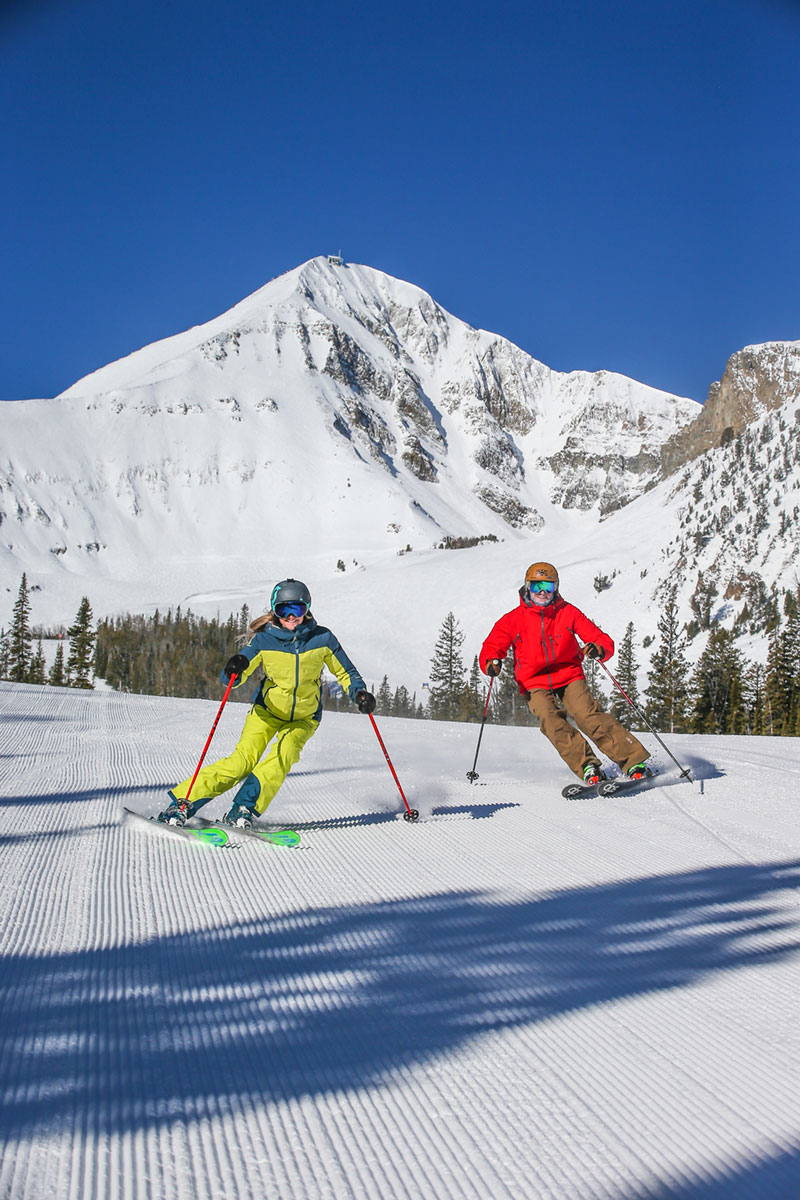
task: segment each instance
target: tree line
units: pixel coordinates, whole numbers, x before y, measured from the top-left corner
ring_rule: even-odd
[[[800,736],[800,589],[785,593],[782,617],[776,602],[765,664],[749,661],[736,643],[737,631],[711,624],[706,645],[693,668],[687,659],[687,645],[695,631],[680,623],[675,591],[669,593],[658,623],[658,640],[650,659],[646,687],[639,688],[640,671],[635,626],[629,622],[610,668],[588,658],[583,665],[588,684],[604,707],[630,726],[632,704],[655,729],[666,732]],[[476,657],[468,671],[462,657],[464,635],[452,611],[441,625],[431,664],[428,717],[453,721],[481,721],[488,690]],[[530,724],[533,719],[515,681],[510,655],[493,687],[486,720],[504,724]]]
[[[687,659],[687,645],[695,631],[679,621],[675,591],[669,593],[658,623],[658,637],[642,689],[636,632],[632,622],[628,623],[611,668],[588,659],[584,664],[587,681],[605,708],[630,725],[632,704],[655,729],[666,732],[800,736],[800,588],[784,593],[782,608],[773,597],[766,663],[750,662],[736,643],[740,626],[731,630],[711,623],[705,648],[693,668]],[[43,632],[32,627],[30,589],[24,573],[8,629],[0,628],[0,678],[20,682],[91,689],[97,676],[115,690],[180,697],[218,698],[220,669],[235,645],[246,637],[251,615],[247,606],[225,620],[200,618],[190,611],[118,616],[94,623],[90,601],[84,596],[48,671],[45,664]],[[426,704],[403,685],[393,687],[385,675],[376,691],[378,715],[465,722],[488,721],[501,724],[531,724],[533,720],[515,679],[510,658],[489,691],[475,655],[468,669],[462,656],[465,637],[453,612],[446,614],[433,648]],[[323,708],[337,710],[351,707],[333,678],[322,685]],[[231,697],[250,703],[252,688],[244,694]]]
[[[64,641],[59,641],[53,661],[48,671],[46,666],[42,631],[36,633],[31,624],[31,602],[27,575],[23,573],[9,628],[0,628],[0,679],[28,683],[81,688],[93,688],[95,673],[95,650],[96,634],[93,628],[93,614],[88,598],[83,596],[74,621],[68,629],[59,633],[59,638],[66,636],[68,653],[65,659]]]

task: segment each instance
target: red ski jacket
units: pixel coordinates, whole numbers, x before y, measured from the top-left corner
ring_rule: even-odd
[[[614,653],[614,641],[578,609],[558,595],[551,604],[543,608],[532,605],[521,596],[519,606],[498,620],[483,644],[479,660],[482,671],[486,674],[486,664],[493,659],[504,659],[510,647],[513,651],[514,673],[522,693],[536,689],[558,689],[577,679],[584,677],[581,650],[575,634],[584,642],[595,642],[605,649],[605,661]]]

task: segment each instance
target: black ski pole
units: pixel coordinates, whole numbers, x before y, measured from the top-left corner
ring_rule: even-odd
[[[485,704],[473,765],[471,770],[467,772],[467,778],[472,784],[479,776],[475,769],[477,762],[482,736],[487,717],[493,683],[495,676],[491,676]]]
[[[597,659],[601,666],[637,716],[647,727],[678,768],[681,776],[691,782],[690,769],[681,767],[681,765],[663,741],[625,691],[601,659]]]

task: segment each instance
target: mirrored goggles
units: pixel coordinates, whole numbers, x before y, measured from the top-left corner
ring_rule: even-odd
[[[287,602],[285,603],[280,603],[275,606],[275,612],[279,619],[283,619],[289,617],[304,617],[307,612],[307,605],[301,602]]]
[[[528,590],[530,594],[543,593],[551,593],[555,592],[556,588],[555,582],[547,580],[532,581],[528,585]]]

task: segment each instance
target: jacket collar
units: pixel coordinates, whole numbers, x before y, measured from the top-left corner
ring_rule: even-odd
[[[294,630],[289,630],[274,621],[265,627],[268,632],[280,641],[290,642],[299,639],[305,641],[310,634],[315,630],[317,624],[312,615],[308,614],[302,623]]]
[[[523,588],[519,591],[520,598],[519,607],[523,609],[527,612],[548,615],[553,614],[566,604],[560,593],[556,593],[554,600],[548,605],[541,608],[531,603],[525,598]]]

